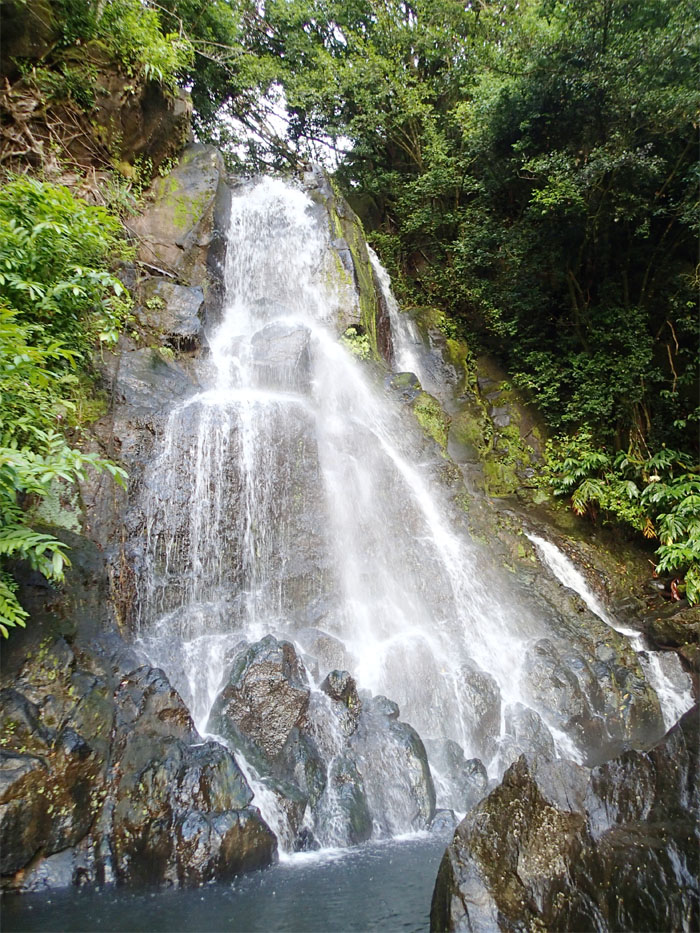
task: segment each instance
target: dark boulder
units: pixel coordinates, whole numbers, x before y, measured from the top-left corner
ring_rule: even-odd
[[[388,709],[389,716],[383,711],[385,704],[367,704],[362,714],[357,732],[350,737],[349,748],[363,782],[370,809],[381,833],[388,835],[427,828],[435,811],[436,796],[425,747],[418,733],[408,724],[393,718],[393,703]]]
[[[329,673],[319,688],[334,701],[334,711],[338,716],[342,730],[346,735],[350,735],[357,730],[361,712],[361,702],[358,695],[355,679],[346,671],[333,670]]]
[[[431,914],[431,930],[549,930],[650,931],[697,928],[700,913],[698,804],[698,708],[685,715],[660,743],[647,751],[629,751],[589,772],[572,762],[554,761],[531,765],[522,756],[505,774],[502,783],[463,820],[443,858],[434,892]]]
[[[209,720],[209,731],[228,737],[235,743],[240,734],[271,762],[281,752],[293,729],[303,724],[309,704],[310,692],[303,667],[292,644],[269,636],[248,647],[236,656],[228,681],[215,702]]]

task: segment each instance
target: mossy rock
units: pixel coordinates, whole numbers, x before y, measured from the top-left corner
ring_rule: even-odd
[[[418,421],[425,433],[430,436],[445,452],[447,448],[448,434],[450,423],[450,418],[443,410],[437,399],[422,390],[412,403],[412,409]]]

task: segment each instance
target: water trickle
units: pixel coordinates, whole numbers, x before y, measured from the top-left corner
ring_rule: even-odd
[[[535,534],[526,533],[541,555],[546,564],[561,583],[578,594],[591,611],[617,632],[628,638],[631,645],[638,654],[648,680],[655,690],[660,702],[666,728],[671,728],[693,704],[691,677],[683,670],[678,656],[670,652],[655,652],[647,647],[643,637],[638,631],[619,624],[612,618],[588,584],[585,578],[572,561],[553,543]]]

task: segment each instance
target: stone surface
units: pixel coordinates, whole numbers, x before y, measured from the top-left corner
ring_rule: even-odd
[[[64,640],[44,641],[26,662],[14,682],[27,693],[14,689],[2,690],[3,747],[0,751],[0,846],[4,886],[27,891],[111,879],[127,884],[160,883],[195,885],[269,864],[276,858],[276,839],[251,803],[252,793],[230,752],[214,742],[201,743],[184,704],[161,671],[142,666],[114,683],[114,667],[102,675],[80,668],[78,658]]]
[[[466,663],[461,667],[459,685],[461,701],[467,717],[467,723],[470,729],[471,750],[484,760],[489,760],[495,752],[496,740],[500,733],[501,706],[500,693],[497,683],[493,677],[473,663]]]
[[[139,258],[149,266],[159,267],[176,276],[182,285],[207,287],[211,274],[222,261],[226,221],[230,199],[230,192],[225,183],[225,171],[221,153],[210,147],[196,144],[187,147],[174,169],[164,177],[156,180],[149,194],[151,202],[144,212],[131,222],[130,227],[140,242]]]
[[[261,753],[269,759],[274,759],[283,748],[292,730],[304,723],[310,695],[305,672],[291,643],[277,640],[270,635],[239,653],[235,659],[228,682],[219,695],[212,709],[209,728],[218,735],[231,736],[234,741],[241,735]]]
[[[150,278],[143,289],[143,302],[134,309],[135,317],[143,326],[160,335],[161,343],[174,349],[187,352],[199,348],[203,338],[203,323],[202,319],[205,303],[202,286],[185,287],[161,278]]]
[[[309,346],[310,334],[308,328],[276,322],[268,325],[254,335],[251,345],[254,373],[253,377],[257,385],[263,388],[303,391],[309,389],[311,376],[310,365],[311,359]]]
[[[358,695],[356,683],[353,677],[346,671],[335,670],[330,672],[321,684],[320,689],[336,702],[335,707],[340,720],[341,728],[346,735],[351,735],[357,729],[361,713],[361,702]]]
[[[696,928],[700,917],[698,804],[698,712],[696,706],[650,751],[629,751],[589,772],[571,762],[553,761],[530,767],[523,756],[507,771],[501,784],[464,819],[443,859],[434,892],[431,914],[431,930],[570,930],[631,931]]]

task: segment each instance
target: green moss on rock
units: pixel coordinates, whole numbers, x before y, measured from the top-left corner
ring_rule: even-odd
[[[412,407],[414,413],[424,432],[434,440],[442,449],[446,451],[450,421],[449,416],[445,413],[437,399],[422,390],[413,402]]]

